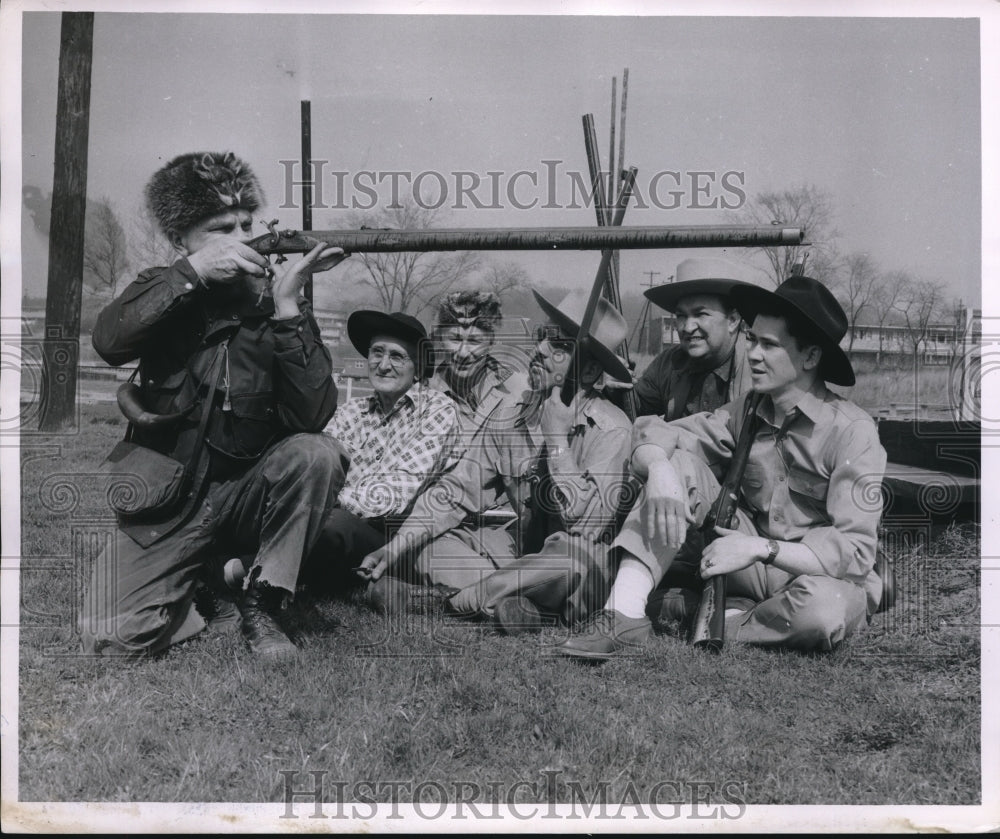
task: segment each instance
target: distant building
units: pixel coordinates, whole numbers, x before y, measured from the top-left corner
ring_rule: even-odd
[[[956,320],[937,322],[929,325],[926,335],[920,345],[920,364],[925,365],[947,365],[952,363],[968,342],[975,344],[981,342],[981,309],[963,309]],[[854,338],[849,354],[854,361],[879,358],[884,361],[909,361],[912,356],[912,340],[905,326],[897,324],[878,325],[858,324],[854,329]],[[675,319],[673,315],[663,315],[661,319],[661,334],[664,347],[671,345],[678,341]],[[850,342],[849,333],[841,343],[845,350]]]

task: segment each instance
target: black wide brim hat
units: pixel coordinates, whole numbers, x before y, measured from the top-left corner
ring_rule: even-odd
[[[825,381],[836,385],[853,386],[857,380],[849,356],[839,345],[846,333],[848,322],[842,307],[826,286],[819,281],[805,276],[793,276],[772,291],[748,284],[731,290],[731,299],[744,320],[751,325],[760,311],[786,313],[815,327],[807,339],[821,348],[822,356],[819,366],[819,375]]]
[[[372,338],[378,335],[387,335],[415,344],[419,358],[415,359],[418,375],[421,379],[425,373],[433,369],[434,355],[432,343],[428,338],[426,330],[418,319],[402,312],[386,313],[375,310],[358,310],[350,315],[347,322],[348,337],[355,348],[361,355],[367,357]]]

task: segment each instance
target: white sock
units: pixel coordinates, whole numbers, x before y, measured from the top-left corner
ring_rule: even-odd
[[[626,556],[621,561],[614,584],[605,608],[616,611],[627,617],[635,619],[644,617],[647,598],[655,586],[655,582],[648,568],[636,559]]]

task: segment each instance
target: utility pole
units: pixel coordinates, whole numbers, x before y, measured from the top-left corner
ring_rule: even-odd
[[[93,12],[62,12],[61,24],[52,208],[51,213],[41,396],[40,431],[57,431],[73,425],[75,420],[84,247],[93,32],[94,16]]]
[[[643,336],[645,333],[645,351],[650,354],[653,354],[652,346],[652,331],[650,327],[651,304],[647,297],[641,317],[641,327],[638,346],[643,347]],[[645,288],[651,288],[656,285],[653,281],[653,277],[658,275],[662,272],[650,271],[641,272],[649,277],[649,282],[640,285]]]

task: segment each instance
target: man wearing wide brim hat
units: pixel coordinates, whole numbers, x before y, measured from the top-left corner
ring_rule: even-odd
[[[376,578],[386,573],[424,584],[457,588],[444,607],[452,614],[493,620],[502,631],[515,632],[541,626],[543,620],[573,622],[605,600],[609,578],[605,538],[611,531],[622,485],[630,438],[630,424],[624,413],[604,397],[598,387],[606,375],[626,381],[629,372],[614,352],[628,334],[625,319],[605,300],[600,300],[583,349],[578,352],[577,339],[588,299],[582,292],[570,293],[557,304],[534,292],[547,321],[538,328],[531,366],[531,388],[519,396],[517,414],[504,424],[488,424],[454,469],[439,478],[417,501],[411,514],[388,545],[368,556],[363,564]],[[483,526],[476,516],[505,491],[517,519],[503,530]],[[570,404],[561,401],[562,383],[569,380]]]
[[[311,273],[329,268],[344,258],[342,250],[319,245],[267,284],[268,261],[248,246],[255,212],[263,205],[263,189],[250,167],[232,152],[194,152],[173,158],[153,174],[145,191],[149,211],[177,253],[173,265],[147,269],[99,314],[92,337],[95,350],[111,366],[138,360],[138,378],[120,401],[131,425],[104,467],[113,473],[108,496],[120,517],[117,544],[96,559],[80,622],[84,649],[92,654],[135,654],[156,651],[197,634],[210,622],[240,619],[223,583],[218,543],[237,553],[246,552],[251,566],[239,604],[243,631],[254,653],[278,657],[296,652],[278,622],[282,604],[294,595],[300,563],[315,541],[343,476],[344,454],[333,440],[320,434],[338,403],[330,357],[301,287]],[[117,482],[138,492],[119,494],[112,491]]]
[[[374,394],[355,398],[340,407],[325,431],[344,447],[351,462],[335,509],[329,514],[307,570],[306,583],[338,588],[360,582],[351,571],[365,555],[385,544],[395,526],[406,516],[422,486],[441,468],[458,428],[458,411],[451,399],[425,382],[434,364],[434,351],[425,329],[417,318],[401,312],[387,313],[371,310],[354,311],[347,321],[348,338],[360,354],[368,358],[368,375]],[[381,607],[379,591],[369,591],[376,607]]]
[[[651,361],[635,385],[639,415],[657,415],[669,421],[703,411],[711,411],[745,393],[751,386],[740,316],[733,303],[732,290],[751,285],[735,278],[741,273],[739,266],[720,258],[694,257],[678,263],[674,282],[648,289],[644,294],[650,302],[674,315],[679,342],[663,350]]]
[[[878,607],[882,585],[875,570],[877,529],[882,507],[879,486],[887,460],[873,420],[856,405],[832,392],[825,382],[851,386],[855,378],[849,359],[839,346],[848,326],[845,314],[829,290],[815,279],[797,275],[771,291],[754,287],[733,290],[734,302],[750,327],[748,354],[757,402],[754,411],[750,393],[710,414],[698,414],[669,423],[650,417],[637,421],[633,437],[632,468],[647,484],[615,543],[623,557],[610,599],[586,631],[567,640],[559,650],[568,655],[600,660],[637,650],[650,638],[650,621],[644,616],[647,595],[665,573],[685,538],[689,520],[700,525],[720,488],[709,466],[725,469],[746,421],[752,444],[740,487],[740,504],[732,530],[717,529],[718,537],[700,553],[701,577],[727,574],[726,641],[809,650],[829,650],[863,626]]]

